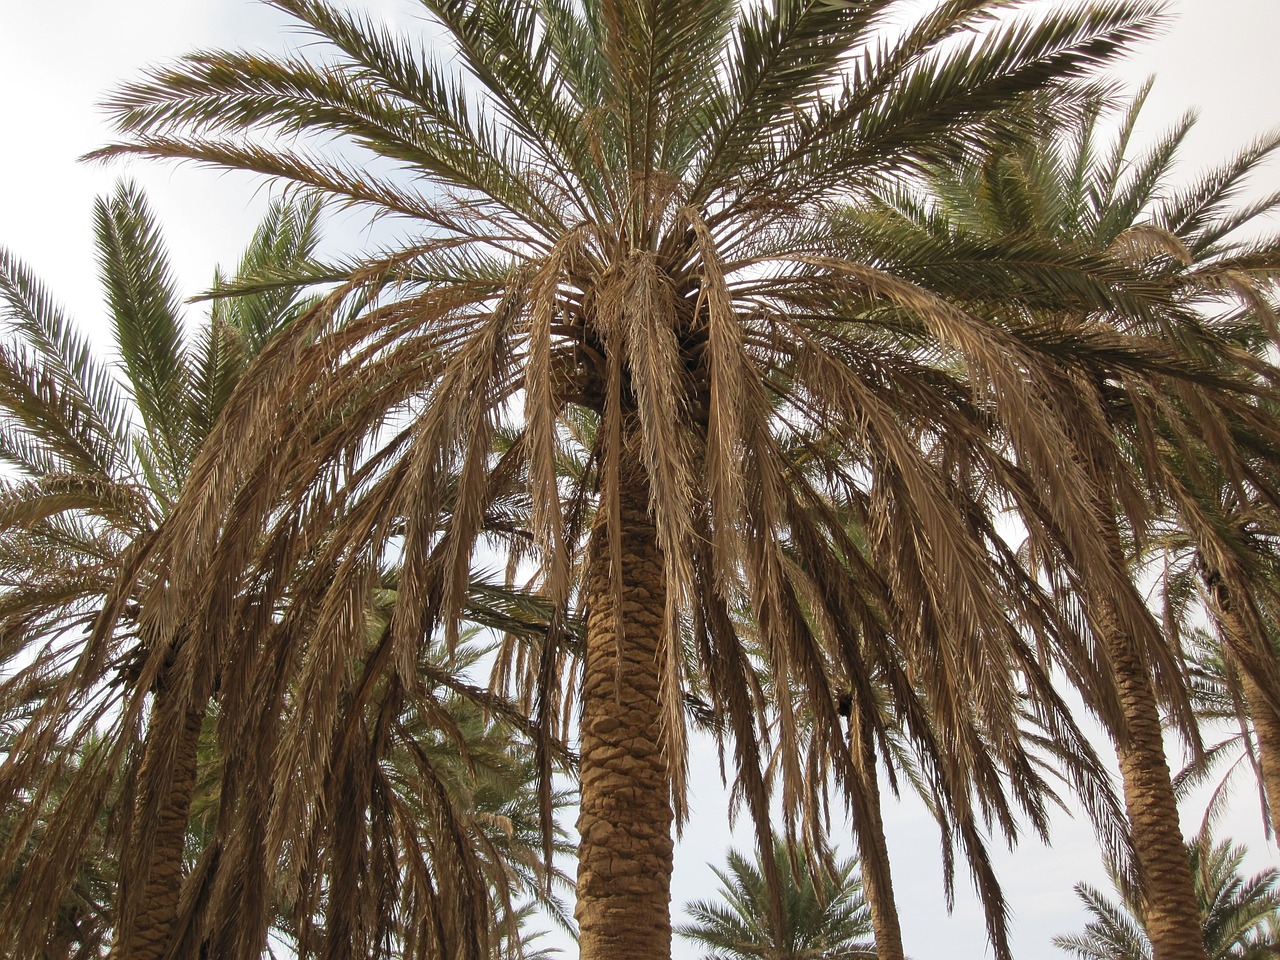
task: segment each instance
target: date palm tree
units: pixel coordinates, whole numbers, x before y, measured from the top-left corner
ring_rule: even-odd
[[[277,0],[325,46],[323,57],[200,52],[121,90],[108,104],[126,141],[106,150],[258,171],[397,218],[412,236],[391,249],[306,273],[343,284],[267,350],[237,387],[171,522],[152,547],[173,575],[143,598],[143,619],[155,628],[193,620],[204,628],[180,669],[200,677],[241,628],[228,613],[248,569],[268,610],[283,589],[271,577],[306,554],[317,573],[297,614],[329,642],[317,665],[264,665],[334,677],[364,641],[353,616],[390,553],[403,559],[386,658],[400,683],[412,685],[413,649],[425,632],[453,629],[481,532],[496,521],[494,497],[523,484],[532,518],[509,536],[562,623],[581,610],[587,626],[580,652],[555,629],[535,652],[503,658],[505,672],[526,678],[536,727],[548,737],[577,710],[582,775],[577,910],[584,959],[669,956],[672,825],[684,823],[686,664],[706,681],[711,717],[732,735],[736,785],[756,824],[760,850],[772,850],[769,789],[760,766],[764,728],[750,661],[731,612],[746,608],[775,682],[809,691],[816,739],[854,781],[826,649],[860,696],[874,684],[860,647],[863,627],[909,664],[943,727],[961,704],[976,703],[993,731],[1015,729],[1015,671],[1026,645],[985,554],[992,527],[969,507],[991,499],[965,493],[980,473],[984,489],[1030,489],[992,427],[1016,425],[1046,465],[1069,434],[1041,370],[1045,331],[1016,329],[955,305],[884,262],[871,262],[836,207],[860,203],[930,165],[952,161],[1026,125],[1005,107],[1033,91],[1077,100],[1075,82],[1152,28],[1159,4],[1122,0],[1001,18],[1009,2],[950,0],[918,18],[896,0],[833,2],[424,0],[437,51],[321,0]],[[1028,279],[1025,263],[993,259],[986,272],[1130,309],[1160,309],[1113,264],[1044,257]],[[310,726],[284,730],[281,747],[313,781],[340,712],[332,684],[316,682]],[[1063,465],[1050,515],[1073,532],[1081,562],[1113,566],[1077,493],[1080,470]],[[827,508],[827,482],[844,486],[872,540],[873,565],[858,564],[843,520]],[[557,468],[575,416],[594,421],[591,469],[567,483]],[[795,716],[780,719],[785,798],[799,795]],[[793,431],[814,436],[811,471],[799,471],[783,449]],[[1140,370],[1152,351],[1106,333],[1106,343]],[[338,310],[354,294],[376,303],[349,323]],[[581,673],[563,681],[566,654],[579,652]],[[1194,947],[1172,946],[1160,960],[1200,956]],[[493,439],[508,428],[517,439],[497,456]]]
[[[1272,241],[1237,241],[1235,232],[1275,205],[1275,198],[1237,208],[1232,201],[1241,181],[1279,145],[1275,137],[1261,140],[1181,193],[1167,188],[1175,156],[1192,123],[1188,117],[1147,151],[1137,153],[1130,142],[1147,91],[1143,90],[1122,110],[1113,143],[1107,144],[1100,101],[1067,125],[1051,124],[1037,136],[1010,143],[934,173],[931,196],[905,190],[882,198],[878,209],[860,213],[881,257],[900,259],[921,283],[969,305],[1043,330],[1047,341],[1107,329],[1184,353],[1184,373],[1170,378],[1147,362],[1141,373],[1109,356],[1045,349],[1037,376],[1069,387],[1058,399],[1067,416],[1058,454],[1073,466],[1029,471],[1046,490],[1040,505],[1019,504],[1031,556],[1053,568],[1062,601],[1086,620],[1096,642],[1055,652],[1110,729],[1118,749],[1136,861],[1151,900],[1150,924],[1159,956],[1196,947],[1190,928],[1192,890],[1162,738],[1160,698],[1189,739],[1198,736],[1181,677],[1180,657],[1135,588],[1127,567],[1133,543],[1146,544],[1161,508],[1192,524],[1205,551],[1230,560],[1238,596],[1246,567],[1184,478],[1204,473],[1204,465],[1187,468],[1185,450],[1216,458],[1272,495],[1262,470],[1244,465],[1275,441],[1275,431],[1250,396],[1271,390],[1275,373],[1245,348],[1236,332],[1242,310],[1263,310],[1279,259]],[[1073,290],[1028,292],[1013,276],[1003,288],[968,286],[980,273],[958,274],[951,258],[984,263],[1000,250],[1027,263],[1062,255],[1137,271],[1149,287],[1164,286],[1177,309],[1116,311]],[[1069,493],[1053,487],[1077,468],[1077,490],[1097,519],[1102,555],[1085,562],[1053,512]],[[1240,633],[1235,645],[1263,680],[1270,677],[1265,643]],[[1009,447],[1020,461],[1031,465],[1038,458],[1022,425],[1009,424]],[[1212,377],[1190,375],[1190,368],[1209,360]],[[1209,419],[1190,413],[1208,408],[1219,412]]]
[[[0,773],[5,806],[31,796],[2,860],[11,871],[37,818],[48,816],[46,790],[60,790],[60,800],[45,828],[46,854],[20,872],[4,925],[4,940],[21,954],[38,942],[51,913],[38,905],[61,903],[88,850],[118,843],[125,852],[112,906],[118,946],[143,959],[173,923],[207,694],[175,708],[168,672],[144,667],[146,642],[126,615],[119,628],[87,645],[84,636],[110,594],[123,581],[125,603],[136,606],[137,584],[164,573],[134,567],[136,554],[155,534],[170,511],[196,452],[250,356],[304,306],[295,292],[280,289],[212,307],[206,326],[189,343],[163,240],[141,192],[126,183],[94,208],[99,263],[119,365],[104,364],[32,274],[9,252],[0,252],[0,296],[9,336],[0,352],[0,456],[16,475],[0,489],[0,629],[5,664],[3,703],[23,716]],[[286,268],[308,257],[317,242],[318,204],[274,204],[244,254],[240,274]],[[104,803],[122,796],[110,838],[96,832]],[[145,733],[141,727],[145,700],[151,703]]]
[[[302,830],[286,850],[255,844],[245,811],[243,739],[228,733],[252,718],[263,721],[253,740],[261,745],[298,707],[299,690],[229,711],[236,673],[218,670],[212,699],[192,695],[173,756],[161,757],[167,711],[180,709],[171,694],[172,663],[150,660],[136,602],[148,581],[165,578],[165,567],[133,561],[168,517],[195,452],[251,358],[308,306],[280,273],[307,265],[317,242],[317,203],[273,204],[233,277],[215,276],[214,290],[254,289],[217,300],[194,337],[185,337],[161,235],[140,192],[126,185],[98,205],[96,226],[121,369],[100,363],[28,270],[6,253],[0,278],[11,335],[3,353],[3,440],[7,461],[25,476],[5,485],[0,536],[4,591],[0,596],[0,629],[7,665],[2,704],[14,732],[0,775],[6,791],[4,939],[17,953],[55,951],[72,918],[86,949],[114,939],[116,953],[137,958],[200,951],[212,868],[223,857],[235,862],[239,900],[235,937],[261,951],[267,936],[286,937],[301,956],[371,951],[378,938],[392,938],[406,957],[439,950],[440,938],[475,941],[493,929],[505,955],[520,956],[512,897],[529,896],[566,922],[551,890],[562,878],[537,855],[524,789],[534,769],[510,751],[521,718],[507,704],[466,682],[467,652],[461,648],[446,662],[430,644],[422,645],[411,690],[380,684],[376,671],[361,677],[343,707],[344,736],[330,754],[333,769],[310,802],[353,808],[364,798],[365,815]],[[466,601],[468,621],[514,636],[545,630],[546,611],[536,601],[475,576]],[[269,638],[301,657],[311,636],[278,606],[241,651],[243,665],[281,653]],[[393,569],[365,601],[366,662],[377,663],[397,582]],[[371,871],[402,918],[392,929],[362,922]],[[136,826],[150,802],[164,815],[149,855],[139,850],[147,834]],[[124,614],[112,621],[102,611],[124,589]],[[306,567],[276,574],[306,584]],[[452,908],[461,900],[472,905],[463,923]],[[36,843],[57,855],[31,858]],[[462,891],[448,888],[453,876],[465,876]],[[252,588],[239,601],[253,610]]]
[[[785,844],[778,843],[771,854],[781,887],[782,911],[776,916],[770,906],[771,896],[763,867],[735,849],[728,852],[725,868],[712,868],[721,883],[718,900],[701,900],[685,905],[692,922],[677,926],[676,934],[702,948],[705,960],[875,960],[869,909],[863,898],[855,860],[843,860],[828,871],[808,872],[800,869]]]
[[[1193,756],[1174,779],[1180,802],[1207,784],[1212,784],[1201,825],[1201,833],[1208,832],[1227,810],[1242,782],[1247,791],[1252,781],[1260,802],[1264,826],[1270,831],[1274,829],[1272,810],[1263,769],[1263,753],[1257,723],[1250,717],[1241,679],[1230,657],[1224,654],[1220,638],[1199,627],[1182,631],[1194,706],[1201,726],[1214,732],[1216,741],[1207,745],[1198,756]]]
[[[1228,840],[1214,845],[1208,834],[1202,834],[1186,846],[1195,883],[1200,924],[1206,956],[1212,960],[1259,960],[1275,956],[1280,947],[1280,871],[1270,867],[1247,879],[1238,872],[1246,851]],[[1153,955],[1147,928],[1150,905],[1134,887],[1112,875],[1119,902],[1087,884],[1076,884],[1076,893],[1092,917],[1081,934],[1055,936],[1055,945],[1081,960],[1151,960]]]

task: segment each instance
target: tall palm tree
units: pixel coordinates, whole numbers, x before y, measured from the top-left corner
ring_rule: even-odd
[[[1192,701],[1202,727],[1214,731],[1218,741],[1207,745],[1199,755],[1193,755],[1174,780],[1180,800],[1184,800],[1196,789],[1214,781],[1201,824],[1201,832],[1205,833],[1228,809],[1236,790],[1242,782],[1255,781],[1265,826],[1271,826],[1270,805],[1264,778],[1257,777],[1262,766],[1257,728],[1250,718],[1241,694],[1241,681],[1230,658],[1224,654],[1220,638],[1200,627],[1182,632],[1191,684]]]
[[[926,692],[913,689],[912,666],[872,652],[878,641],[868,636],[865,657],[874,664],[875,689],[842,693],[836,705],[849,724],[849,749],[856,778],[851,780],[812,739],[811,713],[804,690],[780,690],[763,666],[759,671],[771,716],[791,712],[801,718],[798,750],[804,775],[803,807],[806,847],[822,850],[832,803],[825,784],[834,774],[839,797],[849,810],[879,957],[903,956],[902,938],[883,822],[881,779],[896,797],[904,782],[918,794],[937,819],[944,851],[944,882],[951,902],[957,846],[985,909],[989,935],[998,955],[1008,952],[1004,895],[990,864],[986,836],[998,831],[1012,847],[1025,827],[1035,831],[1043,842],[1049,839],[1050,808],[1061,803],[1054,786],[1068,783],[1094,820],[1109,857],[1123,863],[1131,860],[1123,809],[1109,786],[1110,776],[1028,650],[1021,651],[1020,722],[1012,738],[1004,726],[991,730],[977,705],[969,704],[945,720],[931,711]],[[1002,584],[1012,606],[1027,589],[1020,566],[992,552],[991,565],[1008,570],[1011,578]],[[1054,617],[1041,621],[1032,610],[1023,612],[1024,624],[1041,636],[1070,631]],[[769,771],[780,778],[788,758],[775,747]],[[795,702],[778,705],[779,696]],[[1048,596],[1043,603],[1052,612]]]
[[[1202,834],[1186,846],[1196,886],[1198,913],[1206,956],[1212,960],[1262,960],[1280,952],[1280,872],[1271,867],[1247,879],[1238,873],[1246,851],[1227,840],[1214,845],[1208,834]],[[1153,954],[1147,928],[1150,905],[1146,903],[1137,889],[1112,874],[1120,901],[1116,902],[1088,884],[1076,884],[1075,891],[1092,917],[1081,934],[1056,936],[1054,944],[1082,960],[1150,960]]]
[[[174,921],[184,860],[187,814],[195,784],[197,753],[208,693],[173,699],[169,671],[144,667],[147,640],[134,628],[132,613],[98,642],[85,643],[86,629],[102,609],[105,597],[122,584],[126,602],[134,607],[142,582],[165,575],[162,569],[136,567],[136,557],[168,515],[198,448],[251,355],[304,306],[296,293],[281,289],[213,306],[207,323],[189,344],[163,240],[141,192],[126,183],[94,208],[99,262],[119,365],[104,364],[31,273],[8,252],[0,252],[0,296],[9,334],[0,353],[0,456],[14,473],[0,491],[0,630],[6,667],[2,703],[24,716],[0,772],[6,806],[33,790],[14,837],[23,839],[45,814],[45,791],[56,788],[62,797],[46,831],[49,852],[20,874],[4,936],[20,952],[38,941],[50,913],[33,905],[60,904],[88,848],[118,842],[127,854],[120,866],[118,911],[113,908],[117,944],[136,958],[149,957]],[[240,275],[292,267],[311,255],[317,241],[318,204],[273,204],[243,256]],[[109,839],[95,835],[100,809],[123,790],[126,800],[111,821],[118,833]],[[8,844],[2,860],[11,869],[24,847],[21,840]],[[150,717],[140,730],[148,700]]]
[[[773,851],[774,868],[780,880],[781,912],[776,914],[770,904],[771,895],[762,865],[734,849],[728,852],[725,869],[712,868],[721,883],[718,900],[701,900],[685,905],[692,922],[677,926],[675,933],[706,950],[703,960],[873,960],[877,955],[871,937],[871,922],[854,859],[840,862],[830,871],[808,872],[801,870],[784,843],[776,844]]]
[[[1242,482],[1221,468],[1219,459],[1205,449],[1187,457],[1170,458],[1187,506],[1169,519],[1159,543],[1165,570],[1162,582],[1168,628],[1191,634],[1199,670],[1196,709],[1206,719],[1233,719],[1246,743],[1251,768],[1257,773],[1269,833],[1280,833],[1280,715],[1273,702],[1277,679],[1272,674],[1280,658],[1276,641],[1277,567],[1276,536],[1280,529],[1274,465],[1280,460],[1272,440],[1239,424],[1241,447],[1249,451],[1244,464],[1248,479]],[[1241,323],[1254,351],[1267,351],[1269,338],[1259,338],[1253,323]],[[1215,627],[1216,639],[1201,635],[1196,626],[1207,612]],[[1208,770],[1198,759],[1194,766]],[[1263,417],[1274,419],[1260,407]]]
[[[173,520],[153,547],[174,574],[143,601],[145,622],[207,625],[182,668],[199,677],[238,628],[225,615],[250,556],[271,608],[272,572],[314,548],[316,524],[342,516],[311,562],[332,574],[308,601],[332,671],[362,641],[351,609],[366,595],[389,551],[404,558],[388,658],[402,672],[424,631],[452,628],[494,493],[518,478],[528,492],[532,521],[514,537],[561,622],[581,605],[586,624],[580,685],[556,682],[568,648],[558,632],[523,661],[540,730],[550,735],[580,694],[581,799],[577,913],[583,958],[668,956],[672,826],[685,820],[685,632],[715,719],[733,733],[737,786],[769,851],[769,790],[759,765],[762,731],[749,660],[730,611],[747,608],[776,682],[810,691],[816,740],[837,763],[850,763],[824,654],[827,637],[860,694],[874,682],[858,647],[872,593],[899,649],[939,717],[976,702],[994,730],[1016,728],[1014,670],[1026,642],[1002,603],[965,491],[979,472],[995,487],[1028,487],[991,425],[1020,426],[1043,467],[1070,434],[1042,368],[1043,330],[1016,329],[956,306],[882,262],[869,262],[833,207],[861,201],[931,164],[949,162],[1026,124],[1002,109],[1032,91],[1074,97],[1074,82],[1152,28],[1159,4],[1120,0],[1000,20],[1007,2],[952,0],[891,30],[910,3],[785,0],[770,4],[423,0],[444,55],[319,0],[277,0],[326,46],[323,58],[201,52],[120,91],[108,105],[127,141],[107,150],[259,171],[401,219],[414,236],[394,249],[310,274],[347,283],[261,355],[220,421]],[[1036,266],[996,259],[986,270],[1126,308],[1158,310],[1124,270],[1057,257]],[[782,452],[793,430],[823,438],[811,455],[858,506],[877,563],[858,566],[843,520],[824,507],[827,492]],[[1116,566],[1077,492],[1080,470],[1066,463],[1048,506],[1084,562]],[[597,421],[591,471],[565,484],[557,468],[570,407]],[[286,731],[305,777],[317,778],[338,704],[319,699],[316,729]],[[1154,362],[1148,345],[1106,332],[1113,357],[1137,371]],[[783,715],[784,797],[798,793],[794,717]],[[335,309],[355,293],[378,299],[357,321],[341,323]],[[1160,960],[1201,957],[1195,945],[1171,936]],[[493,438],[510,426],[518,440],[496,457]]]
[[[882,258],[899,260],[920,283],[1012,323],[1040,329],[1046,346],[1037,374],[1066,413],[1056,462],[1069,457],[1068,470],[1044,462],[1039,437],[1022,424],[1008,424],[1010,447],[1046,491],[1040,503],[1019,503],[1035,559],[1059,568],[1062,599],[1086,618],[1097,643],[1056,652],[1111,731],[1117,746],[1137,863],[1152,899],[1151,926],[1161,954],[1190,942],[1191,890],[1160,724],[1159,694],[1189,738],[1196,738],[1177,652],[1170,647],[1128,574],[1129,542],[1148,542],[1156,505],[1177,508],[1217,556],[1225,553],[1200,503],[1170,464],[1186,450],[1208,450],[1240,475],[1261,476],[1244,465],[1256,444],[1274,444],[1274,431],[1248,397],[1269,389],[1275,375],[1223,331],[1222,319],[1263,304],[1279,259],[1273,242],[1237,242],[1232,235],[1276,202],[1235,207],[1231,200],[1241,180],[1278,146],[1275,137],[1261,141],[1187,190],[1164,199],[1176,151],[1191,126],[1189,118],[1144,153],[1135,155],[1131,140],[1146,90],[1124,109],[1113,143],[1107,145],[1100,103],[1072,121],[935,172],[930,198],[903,191],[882,198],[878,208],[860,212],[869,246]],[[977,287],[978,266],[965,276],[953,268],[955,258],[983,265],[1000,249],[1012,258],[1017,247],[1025,264],[1060,257],[1139,272],[1140,284],[1167,289],[1177,308],[1153,312],[1144,306],[1119,312],[1074,288],[1028,290],[1017,276],[990,277]],[[1057,338],[1088,337],[1101,330],[1119,330],[1160,350],[1174,345],[1186,355],[1184,374],[1169,379],[1137,373],[1106,354],[1059,350]],[[1056,514],[1070,493],[1055,486],[1073,472],[1084,507],[1096,517],[1101,554],[1086,560]],[[1237,646],[1267,676],[1263,645],[1243,636]],[[1208,360],[1217,383],[1189,371]],[[1218,410],[1208,421],[1192,411]]]

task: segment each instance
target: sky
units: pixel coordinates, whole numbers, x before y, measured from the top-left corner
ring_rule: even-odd
[[[232,265],[271,193],[252,177],[153,164],[84,165],[77,158],[112,139],[96,105],[114,85],[137,75],[142,67],[200,48],[233,46],[276,50],[302,42],[277,11],[247,0],[0,0],[0,97],[5,135],[0,142],[0,243],[27,262],[86,329],[105,342],[101,296],[94,281],[91,217],[93,199],[125,175],[144,185],[169,241],[182,289],[192,294],[206,287],[216,264]],[[1227,156],[1259,134],[1280,126],[1275,44],[1280,31],[1280,4],[1274,0],[1175,0],[1176,18],[1161,38],[1141,48],[1113,73],[1130,84],[1157,75],[1138,138],[1154,137],[1188,109],[1197,108],[1201,118],[1183,156],[1187,176]],[[1052,935],[1080,929],[1084,915],[1070,889],[1078,879],[1106,886],[1091,832],[1080,820],[1056,817],[1050,845],[1024,841],[1013,853],[1000,853],[996,866],[1012,906],[1015,955],[1020,960],[1045,960],[1065,956],[1050,945]],[[987,955],[981,912],[961,875],[954,915],[944,913],[937,832],[922,806],[906,800],[888,806],[886,818],[907,951],[915,959]],[[703,743],[692,765],[693,819],[677,852],[672,908],[678,922],[683,902],[712,896],[717,883],[705,863],[721,861],[731,838],[713,750]],[[1242,790],[1220,832],[1250,846],[1249,868],[1256,870],[1278,861],[1262,834],[1255,797]],[[330,227],[330,246],[352,254],[369,239],[350,219]],[[362,7],[399,24],[408,23],[402,0],[367,0]],[[1272,166],[1257,187],[1258,192],[1280,188],[1280,168]],[[1198,823],[1202,808],[1188,804],[1182,822],[1189,833]],[[849,835],[836,824],[835,840],[851,853]],[[677,958],[696,958],[693,948],[677,943]]]

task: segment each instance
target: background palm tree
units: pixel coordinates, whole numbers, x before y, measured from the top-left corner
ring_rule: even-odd
[[[1247,790],[1252,782],[1259,798],[1264,826],[1271,837],[1272,824],[1269,801],[1260,776],[1260,753],[1255,729],[1241,696],[1240,679],[1234,672],[1230,659],[1224,655],[1218,638],[1201,627],[1182,632],[1193,701],[1199,721],[1206,732],[1213,731],[1215,742],[1207,743],[1199,756],[1193,755],[1174,780],[1180,801],[1186,800],[1199,788],[1212,783],[1200,829],[1200,833],[1208,833],[1226,812],[1234,791],[1243,783]]]
[[[721,883],[718,901],[700,900],[684,906],[692,921],[675,927],[676,934],[702,947],[704,960],[873,960],[876,956],[869,908],[864,900],[855,860],[840,861],[830,870],[808,871],[794,858],[784,843],[777,843],[772,855],[779,884],[780,913],[775,910],[762,864],[733,849],[728,852],[725,868],[712,868]]]
[[[1164,634],[1134,584],[1127,562],[1149,545],[1154,523],[1170,514],[1195,527],[1207,551],[1230,558],[1241,608],[1252,596],[1244,571],[1261,565],[1239,560],[1238,538],[1226,536],[1171,464],[1185,451],[1200,450],[1261,487],[1261,498],[1273,496],[1265,471],[1247,465],[1252,447],[1274,443],[1274,430],[1250,398],[1274,376],[1239,343],[1242,313],[1265,315],[1278,255],[1272,240],[1241,239],[1239,231],[1276,203],[1233,204],[1240,183],[1278,144],[1267,137],[1180,192],[1169,187],[1173,160],[1191,125],[1189,117],[1145,151],[1131,143],[1146,89],[1120,108],[1118,130],[1108,133],[1102,99],[1065,123],[1051,114],[1035,136],[1006,142],[934,172],[929,192],[903,189],[849,215],[860,219],[871,258],[896,259],[917,282],[1040,338],[1035,376],[1066,411],[1058,449],[1072,451],[1067,462],[1028,470],[1044,492],[1039,502],[1012,497],[1028,531],[1027,555],[1055,571],[1048,576],[1069,616],[1087,620],[1092,640],[1057,644],[1053,653],[1112,732],[1119,754],[1132,835],[1143,883],[1152,883],[1152,933],[1164,952],[1190,942],[1191,889],[1162,739],[1160,704],[1192,743],[1198,738],[1173,633]],[[978,281],[996,257],[1032,263],[1075,263],[1083,275],[1111,274],[1110,292],[1064,278],[1056,287],[1024,284],[1024,276],[1003,270]],[[1061,338],[1089,337],[1114,330],[1167,355],[1162,361],[1149,356],[1140,372],[1112,357],[1060,349]],[[1054,515],[1073,494],[1055,486],[1074,472],[1077,493],[1090,502],[1101,552],[1085,560],[1086,547]],[[1042,435],[1008,421],[1008,444],[1021,464],[1043,463]],[[1273,689],[1266,642],[1240,633],[1236,643],[1265,689]],[[1123,289],[1134,297],[1122,306],[1113,298]],[[969,271],[956,271],[955,259],[971,264]],[[1219,411],[1207,421],[1192,411]]]
[[[1263,960],[1280,952],[1280,872],[1271,867],[1247,879],[1238,873],[1245,849],[1226,840],[1215,845],[1206,832],[1187,845],[1196,888],[1198,911],[1206,954],[1212,960]],[[1056,936],[1054,944],[1082,960],[1151,960],[1153,953],[1146,930],[1148,909],[1140,892],[1113,871],[1112,880],[1120,900],[1114,901],[1088,884],[1077,884],[1075,890],[1092,917],[1081,934]]]
[[[107,848],[107,840],[112,834],[108,823],[117,812],[118,796],[112,796],[103,806],[63,899],[43,909],[45,939],[31,956],[44,960],[77,960],[101,957],[109,946],[114,928],[115,893],[118,881],[116,852]],[[9,804],[0,813],[0,849],[20,851],[12,859],[13,869],[0,880],[0,911],[11,912],[22,909],[14,900],[15,890],[29,864],[50,841],[50,828],[63,801],[66,788],[74,778],[81,764],[80,758],[55,757],[63,782],[49,786],[39,801],[45,809],[31,818],[28,803]],[[0,743],[0,750],[9,751],[13,730],[7,727]],[[92,756],[97,745],[88,743],[82,753]],[[25,843],[15,835],[20,828],[24,831]]]
[[[119,365],[103,364],[35,278],[9,252],[0,252],[0,294],[9,335],[0,353],[0,456],[14,472],[0,486],[0,648],[7,668],[0,699],[11,722],[21,717],[0,774],[0,801],[23,806],[1,861],[13,872],[29,830],[46,817],[47,854],[16,874],[3,936],[20,954],[40,942],[51,912],[32,905],[64,903],[89,851],[122,850],[111,920],[118,944],[142,931],[131,955],[144,959],[174,920],[183,865],[187,812],[195,785],[197,751],[208,694],[174,699],[167,671],[145,668],[148,640],[136,628],[137,591],[165,571],[139,566],[138,556],[168,515],[201,443],[253,352],[304,308],[294,286],[212,306],[208,321],[189,343],[163,240],[142,194],[125,183],[95,207],[99,263]],[[275,203],[259,227],[238,268],[241,276],[294,266],[310,255],[318,239],[318,205]],[[120,624],[96,636],[91,629],[113,591],[125,610]],[[117,804],[114,817],[102,818],[107,803]],[[49,790],[58,790],[59,804],[49,808]],[[170,709],[183,721],[172,730]]]

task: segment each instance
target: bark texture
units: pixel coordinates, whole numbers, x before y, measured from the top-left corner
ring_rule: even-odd
[[[1179,817],[1164,749],[1161,723],[1152,681],[1115,609],[1103,602],[1097,624],[1111,663],[1125,725],[1115,738],[1125,801],[1138,867],[1142,877],[1148,932],[1155,960],[1206,960],[1202,927],[1188,859],[1179,824]]]
[[[1248,674],[1242,672],[1241,678],[1246,704],[1258,743],[1259,763],[1268,810],[1275,838],[1280,842],[1280,719],[1259,687]]]
[[[1241,661],[1246,653],[1269,644],[1251,644],[1251,631],[1237,606],[1235,597],[1220,574],[1215,570],[1206,568],[1202,573],[1202,579],[1215,606],[1223,636],[1225,651],[1236,659],[1247,711],[1257,737],[1259,766],[1271,824],[1276,838],[1280,842],[1280,718],[1263,688],[1255,678],[1249,665]]]
[[[581,808],[577,826],[580,836],[576,910],[581,960],[665,960],[671,953],[670,882],[673,864],[672,813],[668,762],[662,751],[658,663],[665,608],[665,579],[654,527],[648,513],[648,492],[640,465],[623,457],[620,498],[622,542],[621,593],[623,637],[615,633],[615,593],[611,579],[606,511],[600,509],[594,531],[586,599],[588,611],[581,717]]]
[[[205,712],[202,707],[183,711],[182,725],[166,796],[162,801],[152,849],[142,874],[142,893],[131,928],[121,930],[111,955],[114,960],[162,960],[165,956],[177,922],[184,871],[184,852],[187,823],[196,783],[199,740]],[[153,802],[154,790],[166,788],[157,771],[159,748],[149,732],[139,775],[141,787],[137,808],[140,814]],[[164,721],[165,705],[160,691],[153,713],[152,729]],[[136,816],[131,838],[132,846],[140,843],[142,825]]]

